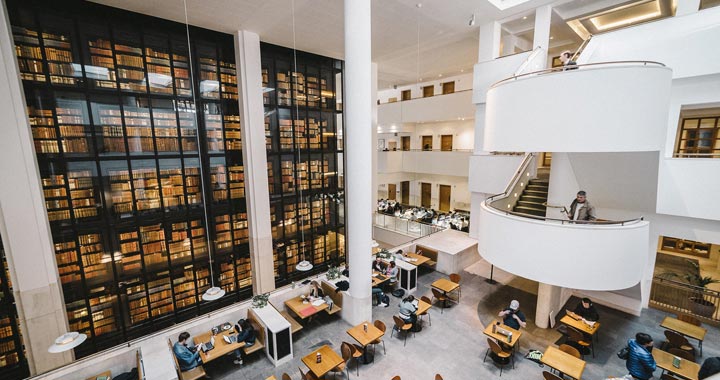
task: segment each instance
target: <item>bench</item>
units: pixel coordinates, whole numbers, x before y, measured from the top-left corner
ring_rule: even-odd
[[[333,285],[326,281],[321,281],[321,286],[322,290],[325,295],[330,297],[333,301],[333,305],[332,309],[328,308],[324,310],[330,315],[334,314],[338,312],[342,309],[342,304],[343,296],[342,292],[336,292],[337,288]]]
[[[421,252],[423,256],[424,256],[430,259],[424,263],[423,266],[426,266],[434,269],[437,263],[438,252],[434,250],[424,247],[418,245],[416,248],[416,252]]]
[[[254,344],[251,346],[243,348],[245,355],[249,355],[253,353],[264,349],[265,345],[265,333],[263,325],[257,321],[257,318],[250,308],[247,314],[247,319],[252,325],[255,332],[256,339]]]
[[[173,344],[171,340],[168,340],[168,344],[173,358],[178,376],[179,380],[194,380],[199,379],[206,376],[206,374],[202,365],[200,365],[190,370],[186,371],[181,371],[179,365],[177,358],[173,350]]]
[[[280,311],[280,314],[289,322],[291,326],[291,330],[292,334],[294,334],[299,331],[303,329],[303,327],[296,319],[291,316],[287,310],[283,311]]]

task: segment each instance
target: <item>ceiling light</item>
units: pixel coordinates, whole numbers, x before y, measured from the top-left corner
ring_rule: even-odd
[[[55,339],[54,344],[49,347],[48,350],[49,353],[59,353],[67,351],[72,349],[78,346],[82,343],[87,339],[87,335],[76,332],[68,332]]]
[[[603,31],[637,23],[659,17],[663,14],[658,1],[654,1],[641,4],[616,8],[616,9],[588,19],[598,31]]]
[[[464,69],[461,69],[460,72],[463,73],[464,71]]]
[[[554,36],[550,36],[550,38],[548,39],[553,40],[554,38]]]
[[[424,80],[422,79],[424,78],[419,78],[420,81]]]
[[[522,19],[525,20],[527,19],[527,16],[523,16]]]
[[[475,16],[476,15],[472,14],[470,19],[468,23],[468,26],[471,27],[475,25]]]
[[[438,74],[438,77],[442,77],[442,74]]]
[[[416,6],[418,8],[422,8],[422,3],[417,3]]]

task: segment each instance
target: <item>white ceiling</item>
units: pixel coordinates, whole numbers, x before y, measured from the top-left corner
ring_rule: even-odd
[[[461,69],[469,70],[477,60],[479,26],[489,21],[504,19],[517,14],[525,14],[541,5],[550,3],[554,0],[532,0],[502,12],[485,0],[372,0],[372,44],[373,61],[378,63],[379,87],[412,83],[419,77],[427,78],[457,74]],[[187,0],[189,24],[228,33],[239,30],[248,30],[258,33],[262,41],[289,47],[293,45],[291,0]],[[295,8],[297,49],[342,59],[344,54],[343,31],[343,0],[294,0]],[[185,22],[183,0],[92,0],[99,3],[180,22]],[[474,26],[468,26],[472,14],[476,17]],[[418,60],[418,23],[420,39]],[[421,8],[415,7],[418,2],[423,3]]]

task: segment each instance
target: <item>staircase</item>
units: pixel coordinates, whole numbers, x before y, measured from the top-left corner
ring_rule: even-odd
[[[539,178],[530,180],[526,188],[525,188],[513,210],[515,212],[544,217],[546,216],[546,206],[544,205],[547,201],[548,195],[548,189],[549,183],[547,179],[541,179]]]

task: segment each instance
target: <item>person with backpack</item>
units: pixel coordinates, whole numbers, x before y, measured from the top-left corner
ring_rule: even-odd
[[[653,340],[651,336],[645,333],[637,333],[635,339],[630,339],[628,342],[629,353],[626,365],[630,375],[635,379],[642,380],[648,380],[652,378],[654,370],[656,369],[656,363],[651,353],[653,346]]]
[[[410,295],[403,299],[399,306],[400,310],[398,316],[406,323],[411,323],[412,325],[411,331],[417,331],[417,325],[416,327],[417,317],[417,306],[415,302],[414,296]]]

